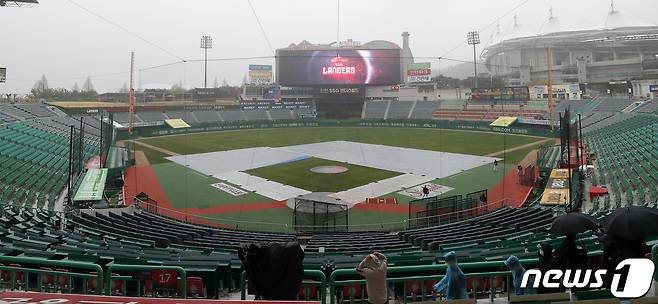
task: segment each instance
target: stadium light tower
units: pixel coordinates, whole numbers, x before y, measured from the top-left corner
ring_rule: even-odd
[[[204,88],[207,88],[207,55],[208,49],[212,49],[212,43],[213,41],[211,36],[207,35],[203,35],[201,38],[200,48],[204,49],[204,66],[205,64],[204,71]]]
[[[478,80],[477,70],[476,49],[476,45],[480,44],[480,39],[479,32],[477,31],[469,31],[467,35],[467,41],[469,45],[473,45],[473,50],[474,70],[474,74],[475,78],[474,83],[474,88],[478,88]]]

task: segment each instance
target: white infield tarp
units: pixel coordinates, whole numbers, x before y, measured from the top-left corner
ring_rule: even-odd
[[[445,177],[483,165],[492,163],[496,158],[425,150],[341,141],[326,142],[282,147],[263,147],[197,154],[173,156],[167,159],[207,175],[238,185],[242,188],[276,200],[284,200],[311,192],[251,175],[242,171],[313,157],[398,172],[402,175],[361,186],[334,194],[335,196],[353,204],[363,201],[367,198],[380,196],[424,183],[439,178]]]

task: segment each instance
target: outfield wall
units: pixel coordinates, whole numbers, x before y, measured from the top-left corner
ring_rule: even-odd
[[[544,137],[556,137],[560,134],[556,131],[553,132],[547,128],[526,126],[496,127],[492,127],[486,122],[452,121],[432,120],[323,120],[308,120],[270,121],[249,121],[193,124],[191,128],[177,129],[170,128],[169,126],[156,126],[138,127],[133,130],[134,135],[130,135],[127,130],[120,130],[117,135],[117,140],[123,140],[132,138],[149,137],[154,137],[168,135],[209,132],[228,130],[282,128],[337,127],[368,127],[401,128],[447,129],[458,130],[480,131],[496,133],[503,133]]]

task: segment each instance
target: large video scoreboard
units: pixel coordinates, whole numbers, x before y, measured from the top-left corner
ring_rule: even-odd
[[[319,86],[342,85],[388,85],[400,83],[400,61],[401,51],[397,49],[346,49],[324,50],[291,50],[279,49],[277,53],[277,82],[283,86]]]

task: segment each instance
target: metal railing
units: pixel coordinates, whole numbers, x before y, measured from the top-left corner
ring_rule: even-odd
[[[339,269],[332,272],[327,282],[324,272],[317,270],[305,270],[302,285],[302,290],[312,286],[319,288],[319,298],[322,304],[326,304],[326,290],[329,289],[329,304],[335,304],[337,299],[337,288],[344,286],[365,285],[366,282],[355,269]],[[431,265],[405,266],[387,268],[387,286],[402,284],[402,290],[400,295],[405,303],[410,299],[407,283],[412,282],[438,281],[445,276],[446,264],[441,264]],[[488,293],[491,301],[496,295],[497,287],[501,287],[501,291],[506,292],[509,299],[510,293],[510,271],[497,271],[469,273],[465,274],[466,278],[472,279],[471,297],[475,298],[482,293]],[[503,261],[494,261],[492,262],[485,262],[463,263],[459,265],[462,270],[489,269],[495,269],[504,268]],[[241,299],[246,300],[248,285],[246,272],[242,271],[240,279]],[[413,295],[413,297],[419,296],[422,301],[433,297],[432,291],[426,289],[422,283],[420,295]],[[524,259],[520,261],[525,267],[537,265],[539,259]],[[504,285],[497,286],[497,278],[504,278]],[[304,290],[304,294],[309,295]]]
[[[403,283],[403,293],[404,303],[407,303],[407,297],[406,282],[417,281],[440,280],[445,274],[437,274],[437,272],[445,272],[446,268],[445,264],[435,265],[404,266],[396,267],[389,267],[387,270],[387,283]],[[338,286],[357,285],[365,285],[365,279],[358,279],[338,280],[338,276],[360,276],[358,272],[354,269],[340,269],[333,272],[330,276],[328,284],[330,301],[330,304],[335,304],[336,298],[336,290]],[[512,274],[508,271],[494,271],[490,272],[481,272],[464,274],[468,278],[475,278],[484,277],[489,279],[490,295],[492,301],[496,291],[492,289],[495,277],[505,276],[506,280],[505,289],[509,295],[509,276]],[[496,261],[494,262],[485,262],[463,263],[459,265],[462,270],[476,269],[499,268],[503,267],[503,261]],[[524,259],[520,261],[525,267],[538,264],[538,259]],[[390,276],[396,274],[406,274],[407,276],[398,277]],[[472,296],[476,296],[477,288],[473,288],[472,292]]]
[[[311,297],[309,287],[317,287],[319,294],[319,298],[322,304],[326,304],[326,292],[327,282],[326,275],[322,271],[318,270],[306,270],[305,268],[303,278],[305,279],[302,282],[302,291],[307,301]],[[242,271],[240,278],[240,282],[241,300],[246,300],[248,289],[248,283],[247,278],[246,271]]]
[[[470,295],[472,299],[477,299],[479,294],[484,293],[489,293],[489,298],[492,303],[497,291],[497,287],[502,287],[501,292],[505,292],[508,300],[510,296],[510,283],[511,271],[497,271],[495,272],[469,273],[464,275],[468,279],[484,278],[481,282],[482,286],[478,286],[479,280],[473,280]],[[402,284],[402,292],[398,295],[394,289],[394,298],[402,298],[402,303],[406,303],[410,300],[418,300],[422,301],[431,300],[439,295],[427,289],[425,284],[420,285],[420,294],[409,293],[408,286],[408,282],[420,282],[431,281],[432,284],[441,280],[446,275],[416,275],[400,277],[387,278],[387,285],[397,285]],[[344,286],[353,285],[366,285],[366,279],[355,279],[353,280],[345,280],[333,282],[336,284]],[[496,278],[505,277],[504,285],[498,286]],[[366,302],[362,292],[360,300]],[[355,299],[351,294],[349,300]],[[334,303],[335,295],[334,295],[331,303]],[[486,288],[488,284],[488,291]]]
[[[251,221],[238,220],[227,218],[212,217],[189,213],[164,207],[133,197],[133,203],[144,211],[156,214],[180,222],[214,228],[219,228],[245,230],[293,233],[301,229],[315,227],[308,225],[290,225],[282,223]],[[506,198],[497,201],[467,209],[436,215],[414,218],[413,221],[432,222],[437,222],[444,224],[471,218],[487,214],[505,206],[511,203],[517,203],[516,200]],[[410,220],[406,219],[403,220],[379,223],[361,224],[350,224],[348,228],[350,232],[366,231],[398,231],[408,229]]]
[[[134,272],[141,271],[166,270],[173,270],[177,272],[178,276],[177,280],[179,280],[180,284],[180,293],[182,298],[187,298],[187,288],[186,284],[187,276],[186,271],[182,267],[176,266],[163,266],[141,265],[129,265],[116,264],[108,266],[105,280],[105,294],[110,296],[112,291],[111,289],[112,285],[111,282],[117,280],[126,282],[136,280],[131,276],[113,276],[114,271],[130,271]],[[138,283],[138,294],[140,288]]]
[[[137,294],[141,297],[141,281],[133,276],[127,276],[115,275],[115,272],[122,271],[137,273],[141,271],[168,270],[176,271],[178,275],[176,279],[179,283],[181,297],[186,299],[187,293],[186,281],[187,277],[186,271],[182,267],[174,266],[130,265],[114,264],[109,266],[105,272],[99,264],[70,261],[48,260],[39,258],[8,256],[0,256],[0,288],[11,290],[72,293],[79,289],[83,294],[87,294],[89,290],[89,283],[95,281],[96,283],[92,292],[96,294],[112,295],[112,282],[117,281],[127,282],[132,281],[137,282]],[[37,275],[37,289],[29,287],[29,282],[35,282],[29,277]],[[78,279],[82,281],[82,289],[75,288],[73,279]],[[123,283],[121,293],[125,295],[127,285]],[[53,267],[57,269],[43,269],[46,267]],[[88,271],[85,274],[79,271]],[[324,279],[322,286],[326,284]]]
[[[84,280],[83,291],[86,292],[88,280],[96,279],[99,285],[103,283],[103,271],[100,265],[90,263],[67,261],[50,260],[28,257],[4,256],[0,256],[0,263],[8,263],[22,266],[0,266],[0,270],[4,272],[9,272],[11,276],[10,282],[4,282],[10,290],[22,289],[24,283],[26,291],[29,287],[28,284],[30,274],[36,274],[39,278],[38,282],[42,282],[41,278],[45,275],[51,275],[55,277],[65,277],[69,283],[66,289],[70,292],[72,289],[72,278],[79,278]],[[63,269],[71,269],[86,270],[90,272],[95,272],[95,274],[74,272],[66,272],[53,270],[26,268],[25,265],[33,265],[41,267],[47,266],[51,266]],[[102,284],[94,292],[100,295],[102,288]],[[43,291],[43,287],[40,283],[38,291]],[[22,273],[24,277],[19,281]]]

